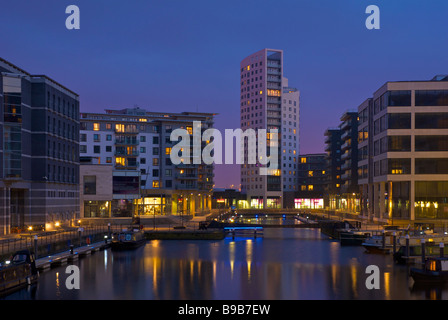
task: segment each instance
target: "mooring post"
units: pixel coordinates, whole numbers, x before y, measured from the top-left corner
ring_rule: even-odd
[[[421,239],[421,248],[422,252],[421,255],[422,263],[424,266],[426,258],[425,255],[425,239]]]
[[[393,255],[396,251],[396,232],[393,232]]]
[[[34,243],[35,259],[39,258],[38,257],[38,237],[36,234],[34,237]]]
[[[410,250],[409,245],[409,235],[406,235],[406,258],[409,259]]]
[[[444,244],[442,241],[439,245],[440,251],[440,257],[443,258],[444,256]]]

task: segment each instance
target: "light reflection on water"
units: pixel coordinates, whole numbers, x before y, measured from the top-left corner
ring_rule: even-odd
[[[21,290],[6,299],[101,299],[105,300],[152,299],[176,300],[181,299],[221,299],[288,300],[303,299],[307,300],[342,299],[446,299],[448,292],[447,288],[416,288],[408,276],[408,267],[394,265],[391,256],[366,254],[362,247],[341,247],[339,242],[325,239],[317,229],[265,229],[263,238],[238,237],[217,241],[162,241],[156,240],[148,242],[145,246],[134,251],[122,252],[101,251],[76,262],[81,272],[80,283],[81,290],[68,290],[65,286],[66,277],[65,266],[58,267],[42,273],[37,286],[34,290]],[[365,272],[366,267],[372,264],[378,265],[381,272],[380,290],[368,290],[364,284],[368,275]]]

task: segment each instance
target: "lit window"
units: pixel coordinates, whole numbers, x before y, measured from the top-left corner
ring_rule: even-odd
[[[308,171],[308,175],[309,177],[313,177],[313,171]]]
[[[306,163],[306,158],[301,158],[301,163]]]
[[[308,190],[311,191],[313,190],[313,185],[308,185]]]
[[[116,157],[115,160],[116,165],[121,166],[125,166],[125,158],[123,157]]]
[[[94,131],[99,131],[100,129],[100,124],[98,123],[94,123],[93,126]]]
[[[170,155],[171,153],[172,148],[171,147],[167,147],[165,151],[166,155]]]
[[[304,185],[302,185],[301,188],[302,191],[306,191],[306,186]]]
[[[154,189],[155,188],[159,188],[159,184],[160,186],[159,181],[160,180],[154,180],[152,185]]]
[[[193,130],[191,126],[187,126],[186,129],[190,135],[193,134]]]
[[[124,132],[125,126],[122,124],[116,124],[115,127],[116,132]]]
[[[323,176],[326,172],[324,169],[322,172]]]

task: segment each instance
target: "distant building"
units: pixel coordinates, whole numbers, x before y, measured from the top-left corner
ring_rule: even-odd
[[[325,131],[325,150],[327,153],[327,168],[326,191],[328,198],[325,202],[325,207],[331,210],[342,210],[352,212],[359,212],[360,208],[359,203],[358,178],[358,115],[357,111],[345,111],[340,119],[340,125],[336,128],[330,128]]]
[[[342,184],[341,175],[341,130],[338,126],[333,128],[328,128],[325,132],[326,169],[324,207],[332,210],[340,208],[341,196],[341,182]]]
[[[71,224],[79,217],[79,95],[68,88],[44,75],[33,75],[5,60],[0,59],[0,164],[0,234],[6,234],[30,228],[39,228],[51,229],[56,225]]]
[[[350,212],[360,212],[359,199],[358,174],[358,111],[347,111],[342,115],[340,124],[341,134],[341,198],[340,209]]]
[[[387,82],[374,93],[370,104],[368,101],[360,105],[358,111],[360,118],[358,129],[362,141],[359,145],[360,155],[358,162],[362,173],[359,178],[361,192],[362,214],[372,220],[387,221],[396,220],[448,219],[448,75],[435,77],[428,81],[403,81]]]
[[[212,208],[217,209],[222,209],[234,207],[238,209],[245,209],[244,204],[246,203],[246,199],[245,195],[238,190],[234,189],[214,189],[212,199]]]
[[[327,169],[326,154],[304,154],[299,155],[298,172],[297,179],[298,177],[298,191],[288,192],[284,192],[285,208],[306,209],[324,209],[324,200],[326,181],[326,171]]]
[[[267,175],[260,175],[261,164],[248,164],[248,146],[245,142],[244,164],[241,165],[241,189],[247,198],[245,206],[252,208],[282,208],[282,196],[284,191],[294,191],[297,184],[297,164],[299,145],[299,91],[295,88],[289,87],[288,80],[284,76],[283,50],[263,49],[244,58],[240,64],[240,107],[241,127],[243,131],[250,129],[257,131],[261,129],[266,129],[268,146],[270,145],[271,130],[278,130],[279,168],[274,170]]]
[[[190,157],[190,164],[183,163],[176,165],[171,162],[171,149],[179,142],[170,140],[171,132],[176,129],[183,129],[193,135],[193,121],[201,122],[201,135],[204,130],[213,127],[213,120],[214,114],[187,112],[178,113],[160,112],[150,112],[137,107],[120,110],[106,110],[106,113],[81,113],[80,153],[81,157],[92,157],[97,158],[100,164],[109,164],[113,167],[112,180],[113,188],[112,192],[113,196],[110,211],[110,217],[119,217],[137,215],[172,215],[192,215],[207,212],[211,209],[211,199],[214,180],[213,164],[200,163],[195,165]],[[206,142],[201,145],[205,146]]]

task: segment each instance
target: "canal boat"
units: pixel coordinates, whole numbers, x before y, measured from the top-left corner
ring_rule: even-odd
[[[405,264],[409,261],[418,261],[422,256],[422,248],[421,244],[417,245],[409,245],[409,255],[407,258],[406,246],[400,246],[397,251],[393,254],[393,258],[396,264]],[[434,243],[425,243],[425,257],[430,257],[428,258],[436,257],[440,256],[440,246]],[[443,252],[443,256],[448,256],[448,247],[444,245]]]
[[[431,257],[426,260],[423,268],[410,268],[410,275],[416,283],[430,283],[439,284],[448,282],[448,258],[444,257]]]
[[[394,235],[395,237],[395,244],[397,248],[399,245],[398,238],[408,230],[398,229],[398,227],[390,226],[385,226],[384,231],[373,231],[372,236],[368,237],[362,244],[368,253],[375,253],[386,254],[390,253],[393,249],[394,245]]]
[[[35,284],[37,282],[39,275],[34,256],[29,250],[21,250],[13,254],[12,258],[4,263],[0,268],[0,296],[5,296],[10,294],[27,286]]]
[[[134,229],[130,229],[119,233],[112,234],[111,248],[113,251],[126,250],[131,250],[143,246],[146,242],[145,234],[142,230]]]
[[[340,245],[347,246],[352,245],[357,246],[362,245],[366,240],[366,239],[370,237],[370,233],[356,230],[349,230],[345,232],[343,231],[342,230],[339,234]]]

